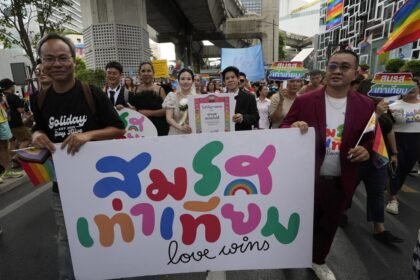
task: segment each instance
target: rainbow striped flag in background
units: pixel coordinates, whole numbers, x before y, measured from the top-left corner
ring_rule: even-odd
[[[409,0],[397,11],[392,20],[393,30],[388,39],[386,43],[378,50],[377,54],[381,54],[388,51],[392,50],[417,40],[420,38],[420,0]]]
[[[389,162],[389,157],[387,151],[381,128],[378,122],[376,125],[376,129],[375,136],[372,149],[374,152],[373,158],[373,163],[375,167],[379,168],[385,165]]]
[[[16,150],[19,162],[23,170],[25,171],[31,182],[35,186],[39,186],[54,180],[55,178],[55,173],[51,154],[47,149],[30,148],[26,149]]]

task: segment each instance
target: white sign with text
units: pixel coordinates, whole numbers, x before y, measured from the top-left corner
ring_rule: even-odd
[[[106,279],[149,275],[211,271],[290,268],[311,267],[312,257],[313,208],[314,192],[315,136],[313,128],[303,136],[298,129],[275,129],[220,133],[184,135],[144,138],[140,143],[134,139],[115,140],[86,143],[74,157],[57,147],[53,156],[64,212],[75,275],[77,279]]]

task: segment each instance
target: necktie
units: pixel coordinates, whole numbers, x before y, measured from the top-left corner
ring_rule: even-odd
[[[115,91],[111,90],[109,91],[110,95],[110,100],[113,106],[115,105],[115,98],[114,100]]]

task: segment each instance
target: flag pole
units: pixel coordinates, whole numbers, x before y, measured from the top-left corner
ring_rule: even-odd
[[[361,140],[366,132],[367,129],[371,122],[372,117],[375,116],[375,125],[376,123],[376,115],[375,110],[372,115],[369,119],[368,122],[365,127],[361,135],[354,148],[358,146]]]

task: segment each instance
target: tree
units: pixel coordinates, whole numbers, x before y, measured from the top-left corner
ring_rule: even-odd
[[[63,24],[70,21],[71,17],[64,12],[63,7],[70,6],[71,0],[10,0],[8,1],[1,1],[0,6],[0,39],[3,43],[5,48],[9,48],[16,44],[23,48],[32,65],[32,71],[36,66],[36,58],[34,49],[40,38],[50,32],[63,32]],[[58,22],[54,22],[50,19],[53,14],[62,19]],[[38,25],[39,27],[39,32],[30,29]]]
[[[420,77],[420,61],[418,60],[409,60],[411,61],[406,61],[406,62],[401,68],[401,72],[408,72],[412,73],[414,77]]]
[[[76,71],[76,78],[87,83],[95,85],[101,88],[104,86],[105,82],[106,75],[104,70],[100,69],[94,69],[96,70],[88,69],[82,69],[78,71]]]
[[[397,58],[395,59],[391,59],[386,63],[385,68],[387,72],[391,73],[395,73],[399,72],[401,68],[405,63],[406,62],[402,59]]]
[[[284,35],[280,32],[279,33],[279,38],[278,55],[278,59],[281,60],[285,59],[286,57],[284,49],[285,47],[285,39]]]

